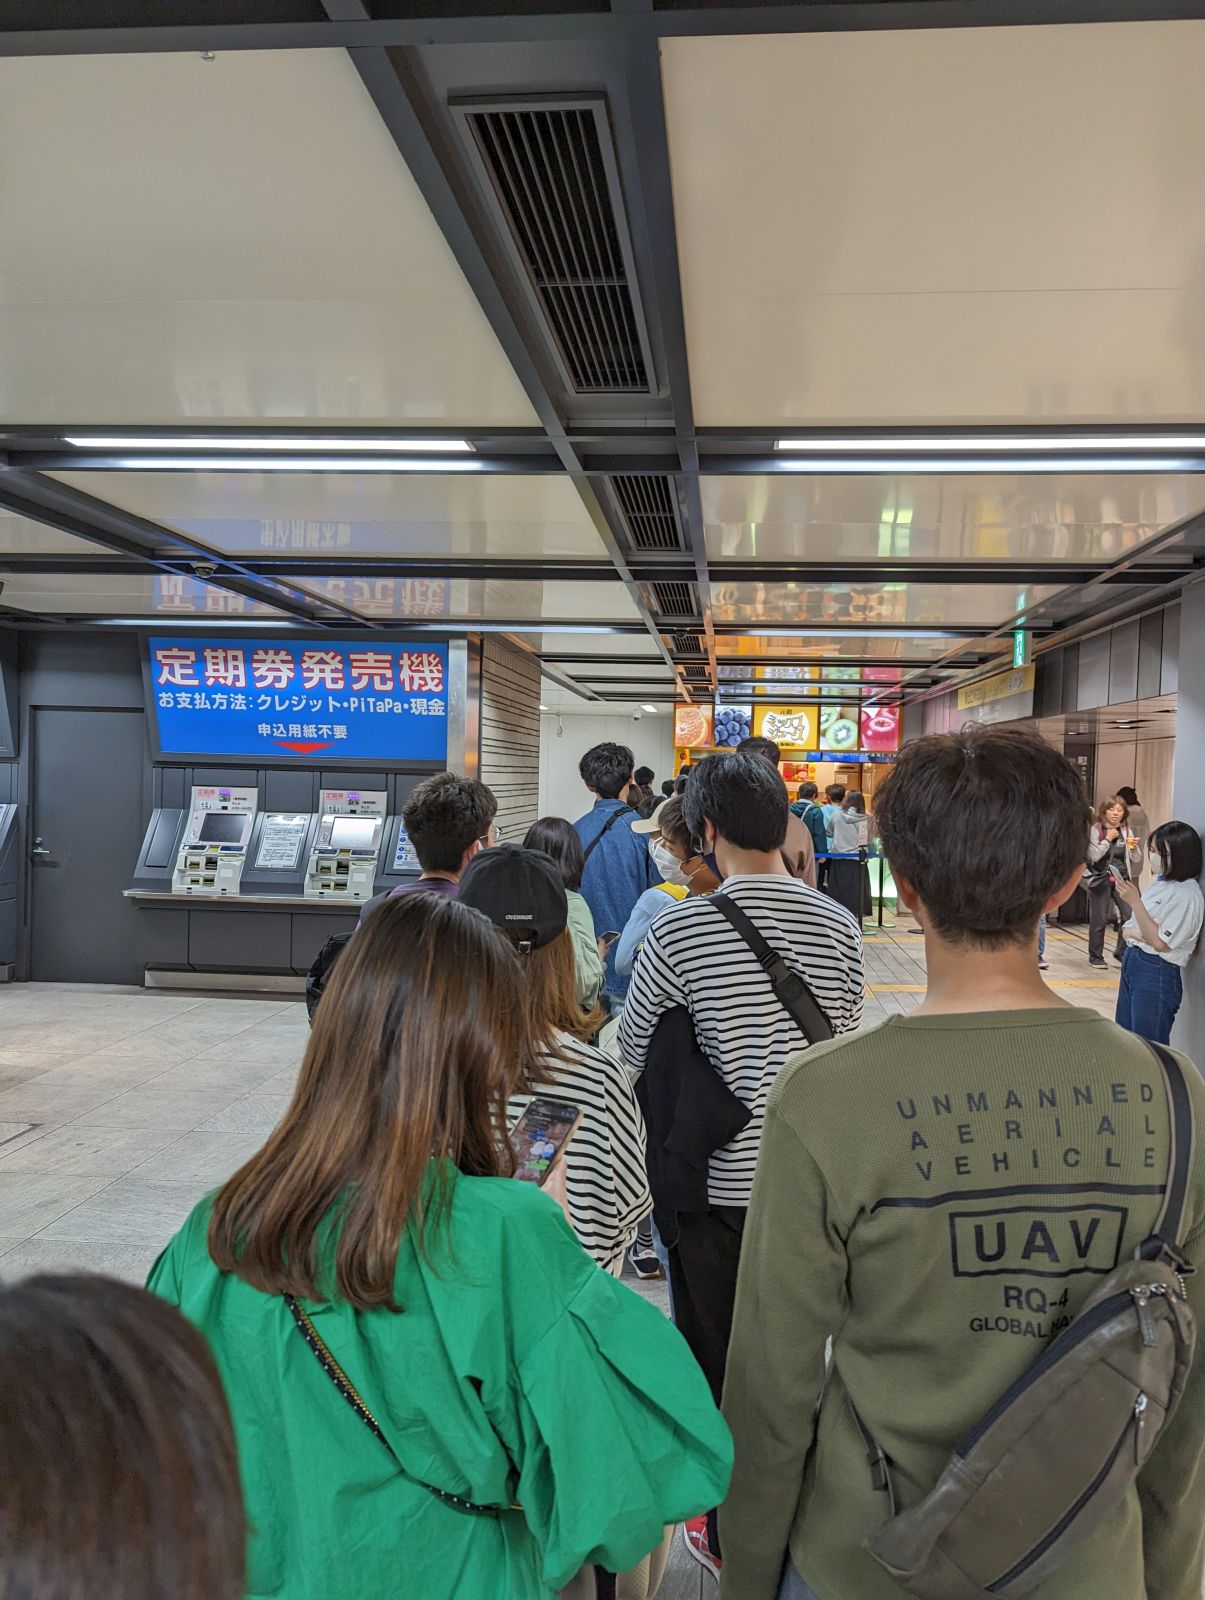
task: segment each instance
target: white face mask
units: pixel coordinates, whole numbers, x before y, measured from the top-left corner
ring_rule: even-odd
[[[654,863],[661,875],[664,882],[678,886],[689,887],[689,880],[682,871],[682,865],[664,843],[658,840],[650,843],[649,850]]]
[[[1153,877],[1160,877],[1163,872],[1163,865],[1161,857],[1157,852],[1148,852],[1148,861],[1151,873]]]

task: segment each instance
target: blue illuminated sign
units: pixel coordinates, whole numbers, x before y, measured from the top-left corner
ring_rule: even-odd
[[[149,641],[150,689],[161,755],[308,757],[326,751],[342,764],[353,760],[447,761],[447,645],[306,640],[199,639],[194,637],[152,637]]]

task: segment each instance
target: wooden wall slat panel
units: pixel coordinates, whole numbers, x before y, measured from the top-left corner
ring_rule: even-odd
[[[538,814],[540,736],[540,673],[538,663],[530,656],[488,636],[483,644],[481,690],[480,774],[499,802],[497,825],[507,842],[519,842]]]

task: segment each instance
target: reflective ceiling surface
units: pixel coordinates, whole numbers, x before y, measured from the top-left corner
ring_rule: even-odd
[[[1111,24],[1034,25],[1031,0],[991,0],[998,27],[897,27],[911,7],[839,8],[722,0],[585,7],[577,0],[390,7],[180,0],[150,27],[143,0],[79,0],[17,34],[0,21],[0,250],[0,623],[270,621],[277,626],[496,633],[542,659],[550,697],[601,706],[794,693],[918,697],[1002,664],[1020,624],[1036,650],[1090,625],[1166,604],[1205,566],[1204,102],[1197,89],[1205,21],[1154,21],[1139,0],[1116,0]],[[509,191],[468,129],[484,102],[516,118]],[[569,100],[599,142],[541,143]]]

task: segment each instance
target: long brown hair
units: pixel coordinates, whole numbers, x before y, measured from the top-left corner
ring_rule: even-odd
[[[527,978],[527,1031],[532,1051],[556,1054],[555,1034],[562,1032],[583,1040],[596,1033],[607,1018],[598,1006],[587,1012],[583,1011],[577,992],[576,967],[572,938],[565,928],[548,943],[524,956],[522,962]]]
[[[518,1076],[525,1002],[518,958],[488,921],[470,908],[432,894],[414,893],[385,902],[357,932],[335,967],[319,1006],[292,1104],[266,1145],[224,1185],[213,1204],[208,1247],[215,1263],[265,1293],[344,1301],[360,1309],[392,1307],[397,1253],[408,1220],[422,1249],[449,1203],[453,1167],[470,1176],[510,1176],[515,1160],[504,1135],[506,1102]],[[337,1230],[333,1282],[319,1269],[320,1243],[334,1211]],[[428,1193],[424,1181],[434,1157],[436,1182]]]
[[[220,1378],[206,1342],[174,1307],[142,1290],[101,1276],[38,1276],[0,1291],[0,1597],[62,1600],[244,1600],[246,1529],[234,1433]]]

